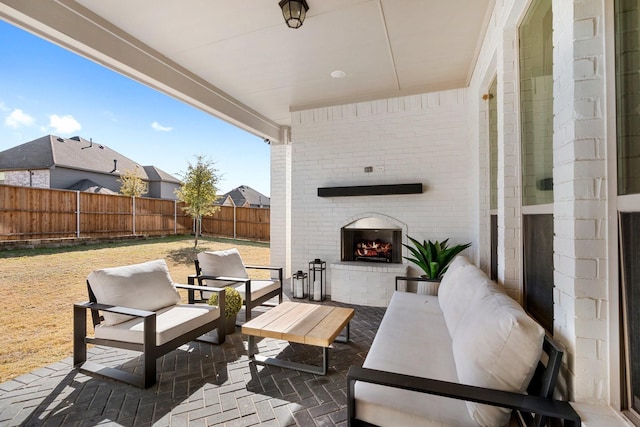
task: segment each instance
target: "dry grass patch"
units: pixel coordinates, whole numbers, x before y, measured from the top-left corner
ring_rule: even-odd
[[[0,348],[0,383],[63,359],[72,354],[72,307],[73,303],[87,300],[86,278],[93,269],[137,263],[162,258],[166,260],[174,282],[186,283],[188,275],[194,273],[193,261],[198,251],[206,250],[219,250],[237,247],[247,264],[269,265],[269,244],[223,239],[201,238],[197,251],[193,251],[193,239],[182,236],[166,238],[55,249],[21,250],[0,252],[0,327],[3,344]]]

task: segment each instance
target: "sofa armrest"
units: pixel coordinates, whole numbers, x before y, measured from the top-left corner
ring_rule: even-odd
[[[120,314],[136,317],[146,318],[154,315],[157,313],[150,311],[137,309],[121,306],[116,306],[97,303],[89,302],[85,302],[83,303],[78,303],[74,304],[74,307],[86,309],[105,311]]]
[[[264,270],[277,271],[278,273],[278,279],[280,283],[280,287],[282,288],[283,284],[283,268],[281,267],[263,266],[249,265],[245,265],[246,270],[247,269],[253,269]]]
[[[200,291],[202,290],[202,286],[192,285],[174,283],[174,286],[179,289],[185,289],[189,290]],[[216,292],[224,291],[224,289],[223,288],[215,287],[207,287],[207,291]]]
[[[386,386],[446,397],[517,410],[563,420],[565,427],[578,427],[582,424],[580,418],[569,402],[543,398],[538,396],[524,395],[516,393],[461,384],[377,370],[358,367],[351,367],[347,375],[348,416],[350,423],[356,420],[354,388],[356,381],[361,381]]]
[[[282,267],[263,266],[251,265],[245,265],[245,268],[250,269],[255,269],[268,270],[277,271],[282,270]]]
[[[182,284],[174,283],[175,289],[183,289],[187,290],[188,298],[188,304],[207,302],[203,297],[201,292],[201,298],[195,298],[195,291],[202,292],[203,285],[196,285],[192,284],[194,279],[198,276],[193,276],[193,279],[190,275],[189,280],[190,284]],[[217,292],[220,299],[220,294],[224,292],[223,288],[207,286],[207,291],[213,292]]]
[[[198,275],[196,278],[201,285],[202,281],[202,280],[223,281],[242,283],[246,283],[251,281],[251,279],[245,278],[230,277],[222,276],[221,276]]]

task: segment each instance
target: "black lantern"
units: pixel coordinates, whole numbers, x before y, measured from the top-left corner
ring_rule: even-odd
[[[322,301],[325,299],[326,287],[326,276],[325,272],[326,268],[326,262],[319,259],[315,259],[309,263],[309,300],[314,301]]]
[[[307,12],[309,8],[305,0],[282,0],[278,3],[282,10],[283,16],[285,20],[288,27],[295,29],[301,27],[304,21]]]
[[[292,284],[292,294],[293,298],[301,299],[307,297],[308,289],[308,274],[303,272],[301,269],[292,275],[293,286]]]

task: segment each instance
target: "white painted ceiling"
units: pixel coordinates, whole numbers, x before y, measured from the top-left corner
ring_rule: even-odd
[[[110,51],[114,43],[95,29],[107,30],[129,45],[144,45],[143,51],[151,57],[200,79],[227,101],[277,126],[289,126],[292,111],[306,108],[405,95],[467,86],[472,73],[494,0],[307,0],[310,8],[303,26],[297,30],[286,27],[276,0],[0,0],[0,17],[146,83],[151,74],[154,87],[173,95],[188,92],[179,84],[154,74],[160,72],[153,62],[127,61],[126,54]],[[242,121],[242,117],[224,111],[213,101],[209,102],[204,97],[190,103],[212,113],[234,122]],[[345,71],[342,79],[331,78],[330,73],[335,70]],[[73,30],[68,26],[79,21]],[[267,135],[256,128],[254,133]],[[38,3],[30,7],[26,3]]]

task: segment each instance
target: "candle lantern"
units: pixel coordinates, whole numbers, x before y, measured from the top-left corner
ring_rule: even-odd
[[[309,263],[309,300],[314,301],[322,301],[325,299],[326,287],[326,262],[319,259],[315,259]]]
[[[308,293],[309,286],[308,279],[308,274],[303,272],[301,269],[292,275],[292,294],[293,298],[301,299],[302,298],[306,298]]]

